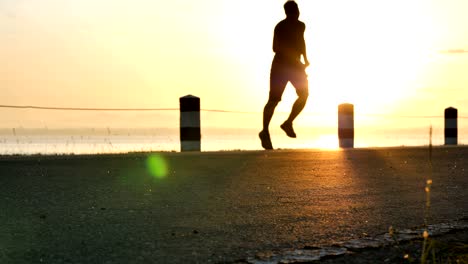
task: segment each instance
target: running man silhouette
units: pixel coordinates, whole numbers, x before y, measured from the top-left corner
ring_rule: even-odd
[[[304,36],[305,24],[298,20],[300,13],[297,3],[293,1],[289,1],[284,4],[284,9],[286,14],[286,18],[278,23],[274,29],[273,48],[275,55],[272,63],[270,75],[270,87],[269,98],[264,108],[263,117],[263,129],[259,134],[263,149],[273,149],[269,132],[269,125],[276,107],[281,100],[282,95],[288,82],[292,84],[296,90],[298,97],[293,106],[290,114],[287,120],[280,126],[290,138],[297,138],[293,128],[293,121],[303,109],[306,103],[308,96],[308,82],[305,68],[309,66],[309,62],[307,57]],[[300,60],[302,55],[304,63]]]

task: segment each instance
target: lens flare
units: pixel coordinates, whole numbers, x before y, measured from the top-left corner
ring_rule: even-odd
[[[169,167],[167,162],[163,156],[159,154],[152,154],[147,158],[146,163],[147,168],[150,174],[155,177],[159,179],[166,178],[169,170],[168,166]]]

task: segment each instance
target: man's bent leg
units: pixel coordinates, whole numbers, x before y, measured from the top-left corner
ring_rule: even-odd
[[[292,138],[296,138],[296,135],[292,124],[294,120],[304,108],[307,100],[307,96],[300,96],[295,102],[292,108],[292,110],[289,117],[288,118],[280,127],[284,130],[287,135],[288,136]]]
[[[293,105],[291,112],[288,118],[285,122],[285,123],[289,124],[293,124],[292,123],[299,114],[302,111],[306,104],[308,96],[309,95],[305,94],[298,97],[298,98]]]
[[[295,138],[296,137],[296,133],[293,128],[292,123],[303,109],[307,101],[307,95],[302,95],[304,96],[299,96],[294,104],[290,114],[289,115],[288,119],[280,126],[288,136],[289,137]]]
[[[299,96],[299,97],[295,102],[292,108],[292,110],[287,120],[280,126],[285,132],[288,136],[292,138],[296,138],[296,135],[294,131],[293,126],[292,124],[294,120],[304,108],[307,100],[307,95],[303,96]]]
[[[289,137],[296,138],[296,135],[293,128],[293,124],[292,124],[295,119],[304,108],[308,98],[308,85],[307,74],[303,70],[295,72],[292,76],[294,77],[290,80],[292,84],[296,89],[296,91],[298,98],[293,105],[291,112],[287,120],[280,126],[286,133]]]

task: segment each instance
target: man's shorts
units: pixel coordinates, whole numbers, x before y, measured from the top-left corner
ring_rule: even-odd
[[[291,82],[295,89],[298,96],[308,96],[308,81],[304,66],[299,64],[290,64],[277,62],[273,61],[270,74],[270,88],[269,101],[280,101],[283,93],[288,82]]]

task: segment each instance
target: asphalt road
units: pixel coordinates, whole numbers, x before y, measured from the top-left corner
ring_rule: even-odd
[[[0,263],[216,263],[243,260],[264,251],[311,246],[325,246],[357,238],[385,233],[391,225],[396,229],[412,228],[427,223],[441,223],[468,216],[468,148],[433,148],[431,164],[428,148],[359,149],[340,151],[291,150],[269,151],[194,153],[161,153],[153,156],[153,170],[148,164],[149,154],[90,156],[24,157],[0,157]],[[425,190],[427,179],[432,179],[433,183],[429,193],[430,207],[426,210],[427,196]]]

